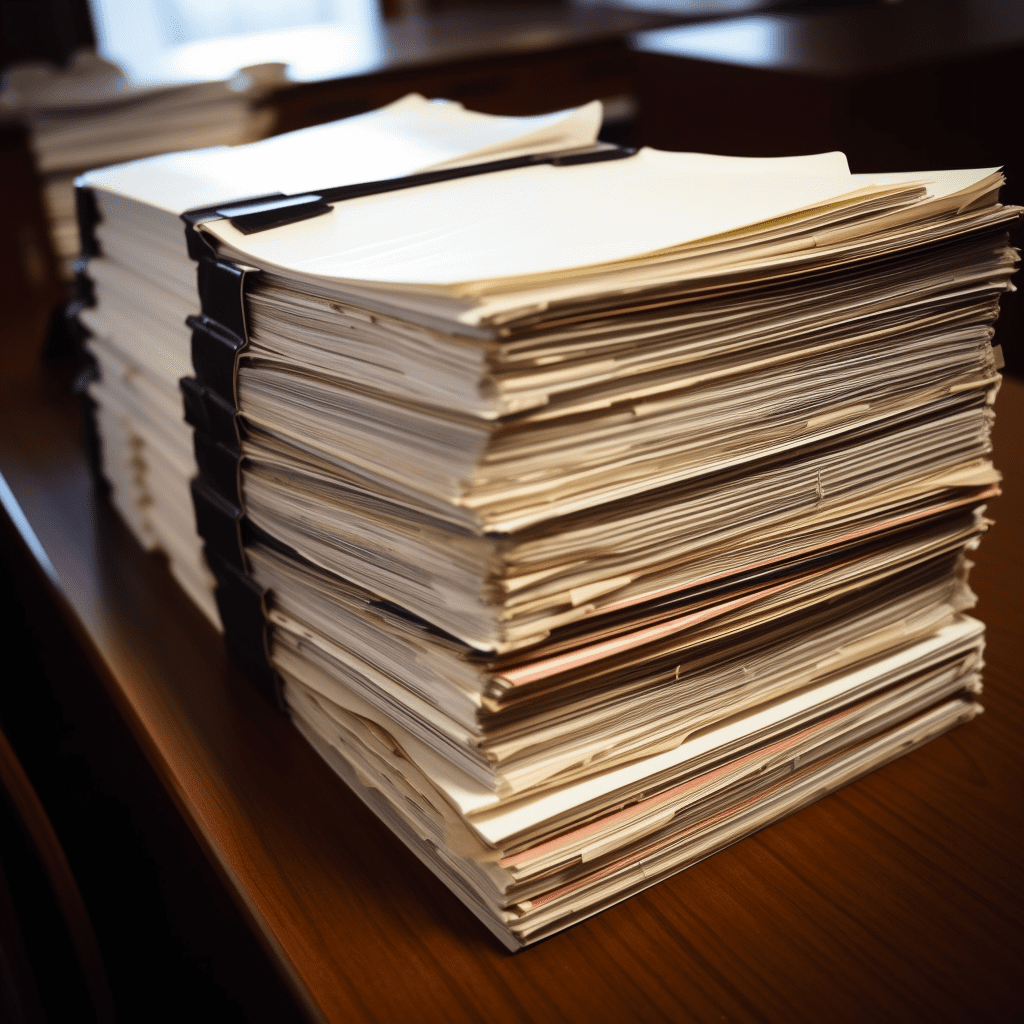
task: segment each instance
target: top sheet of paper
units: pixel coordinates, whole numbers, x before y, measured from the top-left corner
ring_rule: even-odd
[[[531,153],[580,148],[593,143],[601,126],[602,108],[598,101],[570,110],[529,117],[500,117],[465,110],[458,102],[430,101],[412,94],[379,110],[237,147],[225,147],[164,155],[87,173],[81,182],[179,214],[188,209],[278,192],[289,194],[407,175],[416,172]]]
[[[449,285],[465,281],[551,273],[582,266],[625,260],[778,218],[809,206],[825,203],[854,189],[844,156],[838,153],[775,160],[720,157],[644,149],[632,158],[567,167],[539,166],[440,183],[336,203],[331,214],[246,237],[224,221],[204,225],[204,229],[260,266],[330,278],[397,284]]]

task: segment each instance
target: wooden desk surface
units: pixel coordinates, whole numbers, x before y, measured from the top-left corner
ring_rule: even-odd
[[[1005,493],[991,510],[999,522],[982,544],[972,581],[980,596],[979,613],[989,625],[984,716],[618,907],[524,952],[511,955],[371,816],[284,719],[262,702],[228,663],[217,636],[177,589],[160,560],[142,553],[106,505],[95,499],[79,444],[77,411],[59,377],[41,369],[8,337],[0,396],[0,498],[131,729],[211,859],[313,1018],[334,1021],[808,1021],[1006,1021],[1020,1008],[1022,758],[1021,635],[1024,385],[1007,380],[998,401],[997,460],[1006,475]]]
[[[651,30],[638,33],[631,42],[635,50],[701,61],[749,67],[827,79],[873,75],[888,70],[918,67],[983,54],[997,60],[1024,43],[1024,6],[1002,0],[948,0],[940,5],[903,4],[857,5],[814,11],[760,14],[734,21]]]
[[[620,38],[633,32],[684,20],[670,13],[599,5],[576,5],[554,6],[541,4],[536,6],[490,6],[411,16],[391,21],[380,21],[364,28],[355,38],[351,47],[334,56],[334,62],[317,68],[314,76],[295,67],[288,72],[292,83],[375,74],[402,69],[437,65],[450,62],[542,51]]]

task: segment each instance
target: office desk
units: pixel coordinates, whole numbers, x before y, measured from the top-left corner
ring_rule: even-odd
[[[317,66],[304,68],[300,59],[289,71],[289,84],[265,98],[275,113],[275,132],[287,131],[375,109],[412,91],[462,102],[471,109],[493,114],[528,115],[574,106],[596,99],[613,99],[609,120],[628,119],[635,111],[632,58],[624,40],[631,33],[685,20],[653,11],[570,5],[558,6],[472,8],[379,23],[359,33],[349,45]]]
[[[984,541],[973,578],[990,632],[984,716],[661,885],[533,948],[512,956],[363,807],[283,718],[264,703],[228,663],[217,636],[176,588],[159,559],[143,554],[93,488],[80,447],[77,410],[64,385],[23,351],[7,349],[0,401],[0,466],[3,503],[35,565],[159,777],[311,1019],[334,1021],[833,1021],[1007,1021],[1020,997],[1022,760],[1021,629],[1024,385],[1007,381],[998,402],[997,458],[1007,476],[1005,494],[992,509],[999,523]]]

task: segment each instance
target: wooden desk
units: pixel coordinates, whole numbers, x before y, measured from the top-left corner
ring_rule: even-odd
[[[266,98],[276,113],[275,131],[287,131],[368,111],[413,91],[463,102],[471,109],[493,114],[528,115],[579,105],[595,99],[614,99],[620,109],[611,109],[612,119],[631,116],[634,87],[631,56],[624,40],[631,33],[668,24],[682,19],[654,12],[570,4],[563,6],[517,6],[470,9],[381,23],[362,33],[333,65],[317,68],[315,78],[293,71],[290,84]]]
[[[333,1021],[807,1021],[1006,1021],[1020,998],[1022,761],[1021,636],[1024,386],[1008,380],[1000,397],[996,457],[1007,475],[1006,493],[992,509],[999,521],[981,548],[973,579],[990,632],[984,716],[694,868],[530,950],[511,956],[361,805],[284,719],[259,699],[228,663],[215,633],[177,590],[159,560],[143,555],[105,504],[96,500],[79,445],[76,408],[55,377],[8,349],[0,402],[0,464],[3,506],[128,725],[222,878],[312,1018]]]

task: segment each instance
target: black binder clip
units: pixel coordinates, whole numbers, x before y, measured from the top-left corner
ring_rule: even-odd
[[[99,212],[94,193],[90,187],[76,184],[75,193],[76,214],[81,242],[81,253],[85,258],[102,255],[94,229],[100,220]]]
[[[183,378],[178,382],[182,393],[186,422],[195,430],[203,433],[213,440],[230,447],[238,447],[238,441],[234,406],[195,378]]]
[[[234,264],[205,257],[199,263],[197,271],[197,281],[201,310],[205,317],[243,339],[246,335],[243,293],[246,277],[249,271]]]
[[[239,484],[239,465],[242,455],[237,447],[224,444],[211,438],[202,431],[194,431],[193,435],[195,456],[202,480],[229,502],[240,509],[242,505]]]
[[[592,147],[562,153],[534,154],[368,182],[331,187],[291,196],[275,193],[241,200],[213,207],[198,208],[182,214],[190,258],[198,261],[211,254],[213,248],[203,240],[196,228],[198,224],[215,219],[226,219],[241,233],[251,234],[329,213],[332,204],[350,199],[390,192],[462,178],[538,165],[569,166],[627,158],[635,154],[635,149],[598,142]]]
[[[204,314],[199,317],[189,317],[186,322],[192,330],[191,355],[197,381],[216,394],[234,410],[235,363],[238,355],[245,347],[245,338],[224,327]]]
[[[197,477],[190,483],[195,510],[197,531],[209,550],[215,553],[221,561],[232,565],[244,573],[246,569],[242,547],[241,533],[242,509],[219,493],[215,488],[201,477]]]

